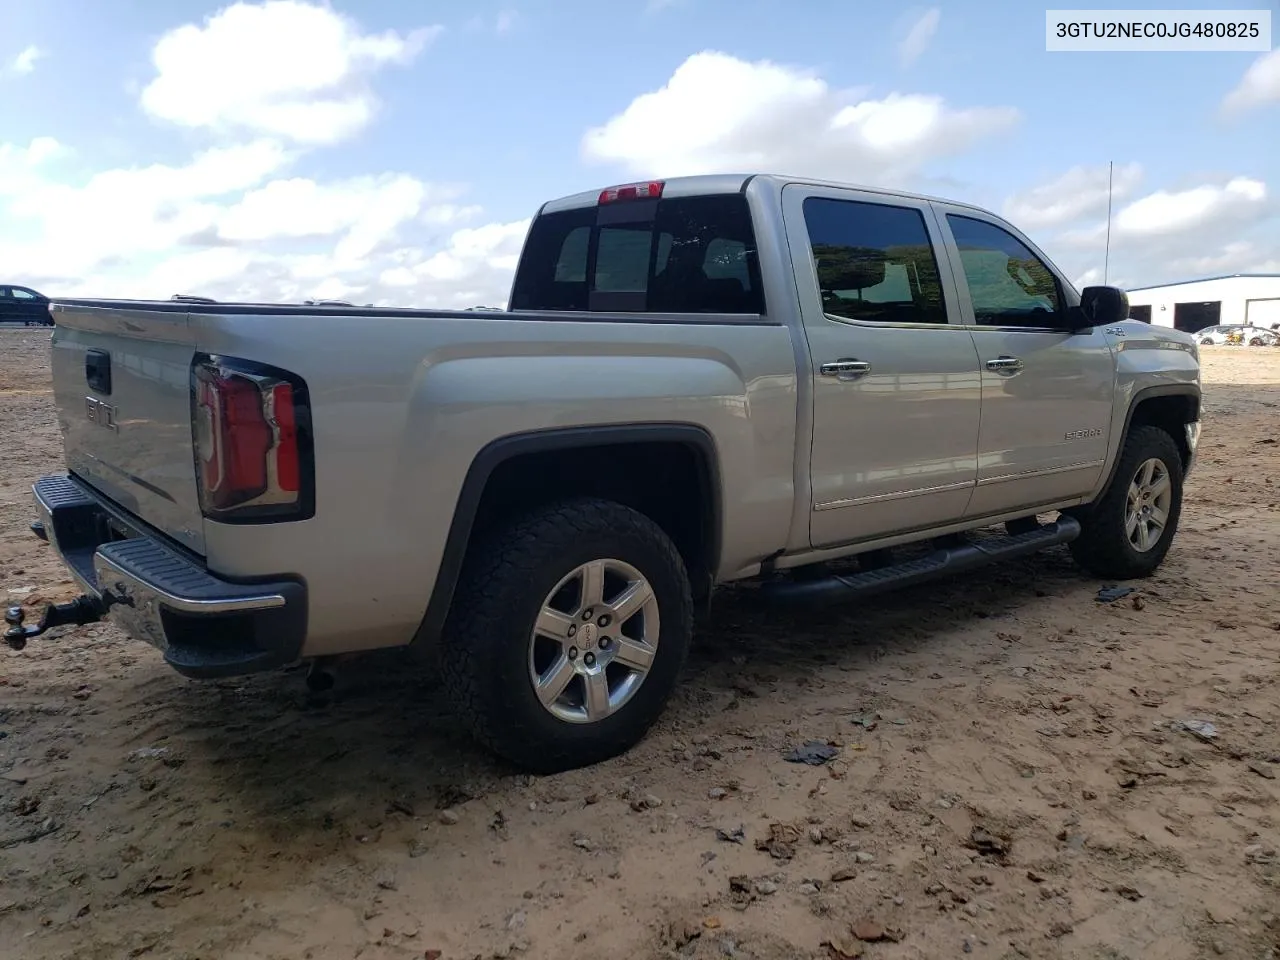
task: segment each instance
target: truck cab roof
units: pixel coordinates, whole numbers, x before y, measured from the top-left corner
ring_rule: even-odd
[[[663,184],[662,196],[666,198],[744,192],[752,181],[765,181],[778,193],[788,184],[798,184],[839,189],[848,189],[919,201],[944,202],[952,205],[982,209],[973,205],[938,197],[882,187],[765,172],[691,175],[661,179],[635,181],[639,183],[657,182]],[[612,186],[579,192],[546,202],[538,211],[538,215],[598,205],[602,191],[617,187]]]

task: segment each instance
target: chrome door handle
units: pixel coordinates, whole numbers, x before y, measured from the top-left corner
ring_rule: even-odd
[[[820,367],[820,375],[832,377],[857,377],[870,372],[871,368],[870,363],[852,359],[843,359],[833,362],[823,363]]]
[[[1015,373],[1021,371],[1023,367],[1023,363],[1019,358],[1008,356],[1003,356],[986,361],[986,368],[993,371]]]

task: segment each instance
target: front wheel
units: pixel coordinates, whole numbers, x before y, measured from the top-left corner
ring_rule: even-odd
[[[1214,344],[1214,340],[1206,337],[1199,340],[1200,345],[1205,346],[1211,346]]]
[[[551,773],[593,764],[623,753],[641,739],[658,718],[675,684],[689,646],[692,629],[692,594],[681,556],[665,532],[646,516],[615,502],[585,498],[540,508],[481,543],[469,557],[442,634],[441,663],[452,699],[476,738],[501,756],[531,771]]]
[[[1170,434],[1157,427],[1144,425],[1133,428],[1126,438],[1111,482],[1097,501],[1076,514],[1082,528],[1081,535],[1069,545],[1076,563],[1095,576],[1111,579],[1134,579],[1151,575],[1163,561],[1170,548],[1179,521],[1183,496],[1183,465],[1180,451]]]

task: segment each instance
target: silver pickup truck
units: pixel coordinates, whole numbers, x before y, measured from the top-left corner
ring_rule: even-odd
[[[1199,349],[1187,334],[1128,320],[1127,296],[1113,287],[1075,288],[1015,227],[983,209],[919,196],[769,175],[692,177],[595,190],[545,204],[531,223],[506,311],[439,311],[236,303],[63,301],[53,304],[52,372],[67,471],[36,482],[34,531],[58,551],[85,594],[44,610],[37,625],[11,609],[7,637],[17,648],[49,627],[112,617],[188,678],[223,677],[309,661],[315,685],[330,682],[337,657],[415,643],[432,653],[457,706],[481,742],[525,768],[551,772],[603,760],[638,742],[665,706],[690,644],[694,617],[718,584],[755,577],[774,602],[807,605],[850,599],[1063,543],[1092,575],[1120,579],[1150,575],[1170,549],[1199,435]]]

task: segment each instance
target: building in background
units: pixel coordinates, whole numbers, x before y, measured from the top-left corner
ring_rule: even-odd
[[[1249,324],[1267,329],[1280,329],[1280,274],[1238,274],[1128,290],[1131,319],[1167,326],[1193,333],[1207,327],[1230,324]]]

